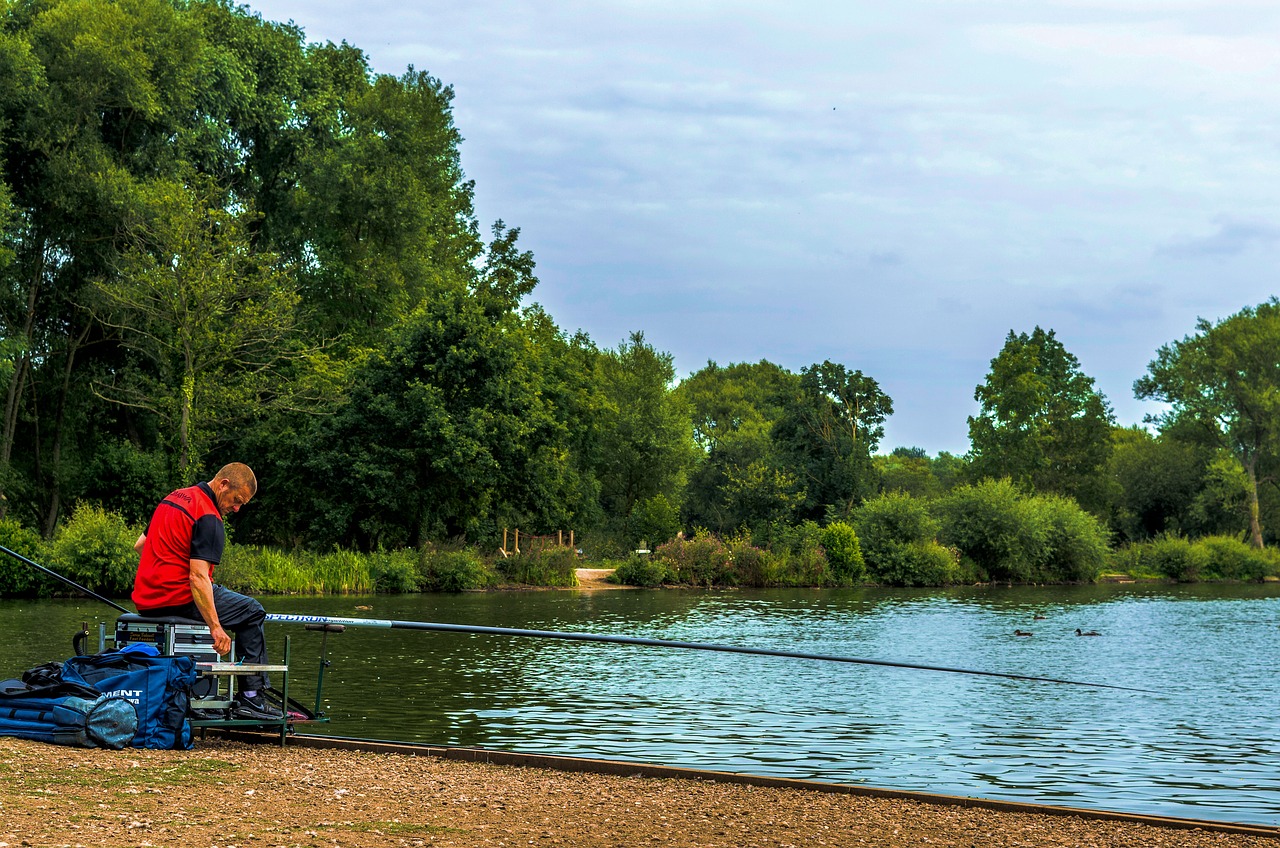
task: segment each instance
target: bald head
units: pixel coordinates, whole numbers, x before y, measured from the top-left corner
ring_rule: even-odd
[[[247,490],[249,496],[255,495],[257,491],[257,482],[256,477],[250,467],[243,463],[235,462],[226,465],[217,472],[214,479],[210,481],[211,488],[220,480],[227,480],[234,488]]]
[[[218,506],[223,517],[236,512],[247,503],[257,493],[257,480],[251,469],[243,463],[230,463],[218,471],[208,485],[217,498]]]

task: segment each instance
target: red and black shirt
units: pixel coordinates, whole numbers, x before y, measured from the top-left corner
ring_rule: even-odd
[[[208,561],[213,566],[220,562],[225,545],[225,531],[216,496],[207,483],[202,482],[194,486],[174,491],[158,505],[146,530],[146,537],[131,598],[140,611],[191,603],[193,598],[190,586],[190,561],[194,559]]]

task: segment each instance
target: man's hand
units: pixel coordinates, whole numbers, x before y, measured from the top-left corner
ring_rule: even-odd
[[[225,655],[229,653],[231,649],[231,637],[219,626],[215,626],[210,628],[213,639],[214,648],[219,655]]]
[[[194,602],[205,622],[209,626],[214,642],[214,646],[219,655],[226,655],[231,650],[231,639],[220,624],[213,598],[213,586],[210,574],[211,564],[203,560],[191,559],[190,564],[190,584]]]

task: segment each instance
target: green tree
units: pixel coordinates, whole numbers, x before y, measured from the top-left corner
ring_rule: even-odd
[[[267,246],[295,260],[301,272],[301,291],[316,332],[357,345],[370,345],[424,299],[444,289],[459,291],[470,285],[483,247],[474,224],[471,183],[464,179],[457,149],[461,139],[451,117],[452,89],[427,74],[409,69],[402,77],[371,76],[361,52],[348,46],[327,45],[309,51],[310,72],[324,95],[305,99],[300,117],[316,138],[301,138],[294,149],[297,189],[276,200],[282,209]],[[506,228],[498,221],[499,242]]]
[[[918,498],[927,498],[937,496],[941,490],[941,485],[933,470],[933,464],[923,449],[898,447],[887,456],[877,456],[872,459],[881,482],[882,492],[902,492]]]
[[[386,351],[375,354],[357,373],[351,392],[333,416],[320,422],[306,460],[307,477],[317,482],[310,538],[319,543],[355,541],[362,547],[415,545],[422,541],[462,537],[491,543],[505,524],[539,531],[573,526],[575,497],[582,490],[569,457],[567,411],[555,408],[544,392],[549,374],[541,367],[545,358],[526,354],[533,339],[516,314],[508,313],[494,321],[475,298],[455,293],[423,304],[406,321]]]
[[[931,470],[938,483],[940,491],[947,492],[961,484],[968,472],[968,462],[966,458],[943,451],[931,460]]]
[[[175,141],[197,110],[192,95],[198,86],[203,40],[189,19],[166,0],[48,0],[5,3],[0,55],[5,71],[0,77],[0,161],[13,212],[4,235],[15,260],[0,270],[0,337],[13,341],[18,354],[5,388],[5,410],[0,432],[0,483],[9,494],[0,511],[15,503],[51,531],[67,478],[63,449],[77,451],[104,419],[83,409],[86,365],[95,365],[85,356],[100,335],[84,303],[90,280],[106,272],[117,256],[119,223],[136,208],[138,189],[157,176],[173,175],[178,157]],[[43,510],[36,502],[47,496]]]
[[[1264,544],[1259,498],[1259,485],[1273,480],[1264,470],[1280,448],[1280,357],[1280,299],[1274,298],[1256,307],[1249,307],[1215,324],[1200,318],[1194,334],[1161,347],[1148,367],[1148,373],[1133,384],[1137,398],[1158,400],[1170,404],[1170,410],[1151,419],[1163,427],[1182,421],[1199,429],[1208,439],[1229,451],[1243,470],[1246,480],[1250,542],[1260,549]]]
[[[676,537],[681,531],[679,512],[676,506],[662,494],[658,494],[637,503],[629,516],[629,525],[633,544],[643,542],[651,549],[667,542]]]
[[[1078,360],[1057,340],[1053,332],[1036,327],[1031,334],[1010,332],[1000,353],[993,360],[986,381],[975,389],[975,398],[980,404],[979,415],[968,418],[971,447],[969,472],[975,480],[1007,477],[1023,488],[1073,497],[1091,511],[1101,511],[1105,503],[1104,470],[1114,418],[1105,397],[1095,389],[1093,380],[1081,371]]]
[[[607,519],[621,527],[637,503],[659,494],[677,503],[695,454],[689,412],[672,389],[674,371],[672,355],[655,350],[638,331],[615,349],[603,350],[596,363],[595,381],[603,400],[600,441],[595,474],[599,481],[601,503]]]
[[[775,364],[763,361],[754,364],[740,363],[722,367],[713,362],[680,383],[676,390],[677,398],[687,404],[691,413],[695,443],[699,447],[684,495],[683,511],[688,524],[727,534],[745,526],[757,534],[770,524],[789,522],[797,506],[804,501],[804,488],[794,472],[782,466],[771,437],[772,426],[783,415],[785,401],[795,393],[799,378]]]
[[[872,378],[829,360],[802,369],[796,390],[788,400],[785,411],[772,429],[772,438],[781,458],[783,467],[795,474],[804,487],[805,499],[799,512],[802,517],[818,520],[830,515],[846,518],[861,501],[876,491],[878,483],[871,457],[883,435],[883,424],[892,411],[892,401]]]
[[[772,362],[762,360],[757,363],[734,363],[722,368],[713,361],[681,382],[676,390],[677,398],[688,406],[693,424],[694,439],[705,454],[710,454],[726,440],[738,437],[766,437],[774,422],[783,414],[787,398],[796,390],[796,376]]]
[[[150,477],[157,457],[170,467],[198,465],[198,454],[250,447],[293,459],[314,426],[300,410],[325,411],[317,392],[343,382],[420,302],[445,292],[479,298],[478,276],[500,269],[486,254],[472,210],[472,185],[461,171],[449,86],[412,68],[400,76],[374,75],[360,50],[350,44],[307,45],[297,26],[264,21],[247,7],[216,0],[12,0],[0,12],[0,389],[5,399],[0,433],[0,506],[50,534],[66,505],[110,488],[94,474],[125,456]],[[184,186],[199,189],[189,217],[207,219],[203,237],[237,262],[237,273],[290,269],[259,287],[259,310],[296,298],[293,319],[306,337],[281,349],[325,348],[330,354],[273,367],[272,385],[311,402],[266,408],[251,367],[233,368],[230,382],[183,387],[183,375],[140,346],[141,312],[122,287],[181,271],[187,256],[169,239],[182,264],[165,270],[159,242],[177,227],[177,211],[157,199]],[[218,411],[251,395],[269,415],[249,425]],[[523,261],[511,230],[502,229],[513,267]],[[293,463],[270,470],[276,480],[288,477]]]
[[[204,454],[215,433],[248,419],[264,404],[283,398],[290,383],[281,379],[285,364],[301,356],[295,331],[298,297],[285,270],[273,262],[274,256],[252,251],[245,232],[245,220],[254,217],[250,212],[234,215],[221,208],[206,189],[163,183],[145,193],[155,214],[130,232],[132,246],[123,254],[116,273],[96,285],[102,300],[95,312],[101,324],[119,331],[120,343],[145,365],[96,384],[106,399],[152,413],[174,432],[178,479],[191,479],[203,465]]]
[[[1145,541],[1167,533],[1195,536],[1241,531],[1248,525],[1247,486],[1243,471],[1230,455],[1198,440],[1180,437],[1179,431],[1186,429],[1175,425],[1154,436],[1141,427],[1117,428],[1112,433],[1112,451],[1107,466],[1107,476],[1113,484],[1110,522],[1119,539],[1130,542]]]

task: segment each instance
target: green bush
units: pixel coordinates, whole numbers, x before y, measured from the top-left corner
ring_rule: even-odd
[[[134,546],[140,531],[129,527],[121,515],[106,511],[95,505],[81,504],[56,534],[50,546],[51,568],[94,592],[120,597],[131,592],[139,558]]]
[[[795,525],[772,524],[768,529],[765,538],[768,549],[776,555],[793,554],[803,555],[821,546],[823,528],[815,521],[807,520]]]
[[[632,509],[628,523],[632,543],[644,542],[653,548],[674,538],[682,529],[678,508],[661,493],[650,498],[637,502]]]
[[[0,597],[24,597],[47,596],[53,592],[54,581],[35,568],[7,555],[0,554]],[[46,566],[44,544],[39,534],[12,519],[0,520],[0,545],[37,563]]]
[[[727,585],[734,585],[754,587],[763,587],[774,585],[773,554],[753,544],[750,534],[745,531],[727,540],[727,546],[729,550],[730,564]]]
[[[1142,555],[1143,564],[1157,573],[1181,582],[1194,582],[1200,579],[1209,565],[1209,550],[1202,546],[1197,546],[1182,537],[1166,536],[1157,539],[1145,546]]]
[[[1108,570],[1114,573],[1126,574],[1136,578],[1143,578],[1160,576],[1151,571],[1147,566],[1144,555],[1146,545],[1138,544],[1130,544],[1113,549],[1108,557],[1107,564]]]
[[[416,551],[405,549],[399,549],[391,552],[378,551],[369,555],[369,571],[375,592],[393,594],[415,592],[419,583],[418,568],[418,555]]]
[[[576,573],[578,562],[575,551],[567,546],[552,546],[520,553],[497,561],[498,571],[503,577],[512,582],[529,585],[570,587],[578,585]]]
[[[1030,510],[1044,540],[1038,571],[1043,578],[1057,582],[1094,582],[1107,560],[1109,549],[1107,532],[1099,520],[1085,511],[1072,499],[1054,496],[1042,496],[1031,499]]]
[[[1280,567],[1276,554],[1269,550],[1260,550],[1236,538],[1227,536],[1210,536],[1197,541],[1194,546],[1203,551],[1205,564],[1201,578],[1252,581],[1258,581],[1268,576],[1276,575]]]
[[[927,541],[915,541],[887,546],[880,551],[877,558],[875,573],[879,581],[887,585],[908,587],[917,586],[942,586],[957,583],[959,576],[958,557],[954,551],[931,540]]]
[[[994,580],[1027,581],[1044,578],[1039,569],[1045,558],[1045,526],[1038,522],[1028,499],[1019,492],[1008,479],[983,481],[977,484],[961,486],[933,503],[933,509],[941,524],[940,536],[943,542],[956,548]]]
[[[924,501],[901,493],[889,493],[866,501],[858,510],[855,516],[855,530],[865,556],[887,544],[901,544],[934,540],[939,530],[938,522],[929,514]]]
[[[420,568],[420,588],[431,591],[457,592],[484,589],[497,583],[497,576],[474,549],[465,548],[460,550],[437,551],[426,549],[422,552]]]
[[[807,587],[835,585],[838,581],[833,578],[831,567],[822,544],[823,529],[815,521],[807,520],[798,525],[772,528],[770,550],[774,558],[769,564],[770,577],[768,585],[781,586],[802,586]]]
[[[855,515],[855,528],[869,572],[877,582],[897,586],[937,586],[953,584],[960,579],[959,556],[956,550],[942,546],[935,539],[940,523],[930,515],[925,501],[903,493],[890,493],[865,502]]]
[[[776,586],[803,587],[818,587],[838,585],[839,581],[834,578],[823,548],[817,543],[794,552],[786,550],[779,554],[774,554],[774,559],[770,566],[771,575],[769,585]]]
[[[892,492],[863,502],[854,515],[854,532],[858,537],[866,567],[873,579],[880,583],[896,582],[892,575],[900,572],[902,563],[910,559],[911,554],[901,549],[914,543],[932,542],[938,531],[938,524],[925,508],[924,502],[901,492]]]
[[[1230,580],[1257,581],[1269,576],[1280,575],[1280,555],[1270,549],[1259,550],[1232,536],[1209,536],[1193,542],[1174,535],[1166,535],[1149,542],[1130,545],[1118,550],[1111,556],[1109,564],[1113,570],[1140,578],[1163,577],[1182,582],[1195,582],[1205,580]]]
[[[718,538],[704,529],[699,529],[693,540],[677,538],[657,548],[651,556],[663,564],[668,571],[670,582],[685,585],[710,587],[731,581],[731,555],[728,547]]]
[[[822,530],[821,541],[824,552],[834,574],[838,579],[849,582],[860,580],[865,574],[865,564],[859,539],[853,527],[846,522],[833,522]]]
[[[619,565],[612,576],[610,581],[624,585],[656,588],[670,581],[670,576],[665,565],[662,561],[646,555],[634,555]]]

